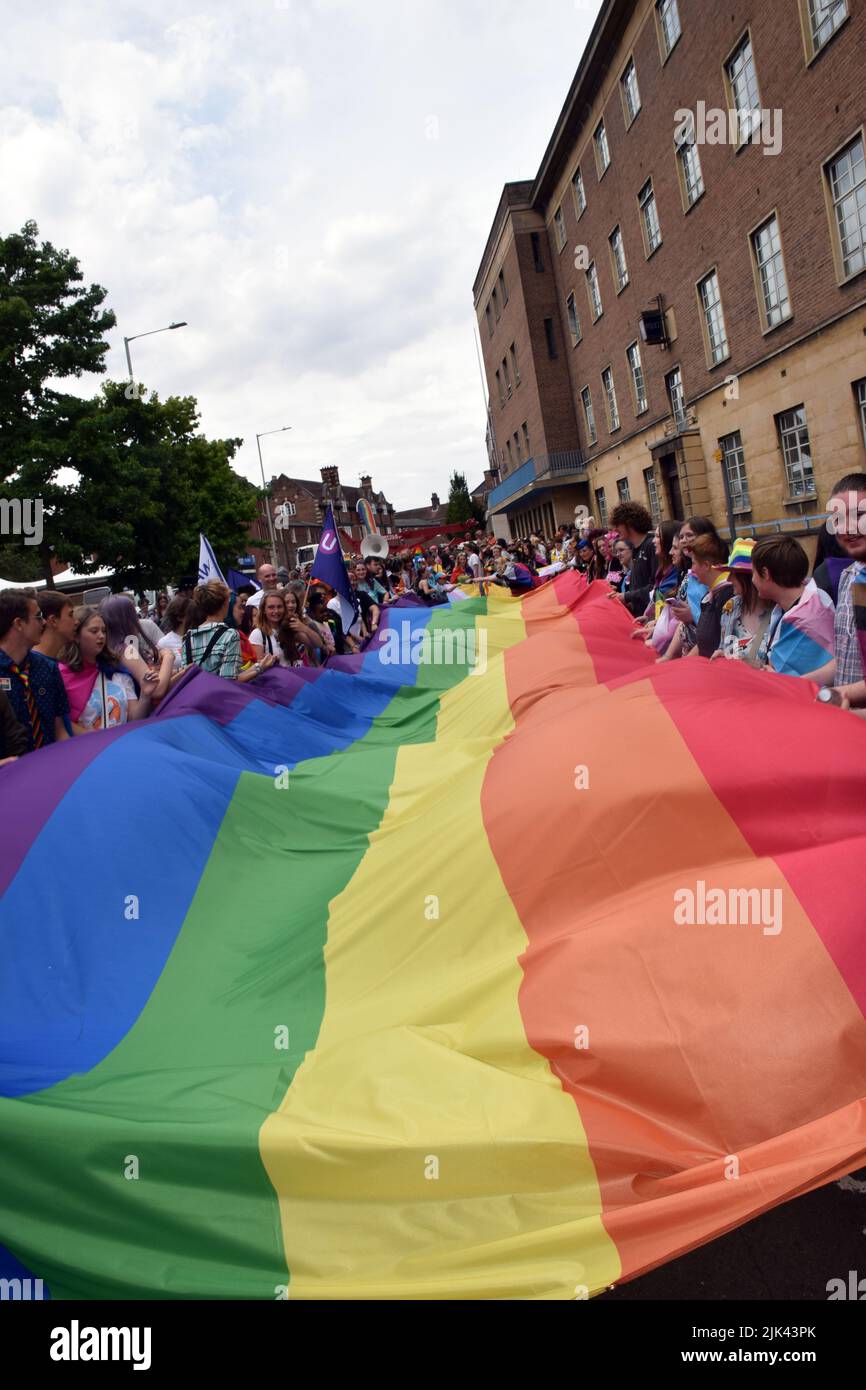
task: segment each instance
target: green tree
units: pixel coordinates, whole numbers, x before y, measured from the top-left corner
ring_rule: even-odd
[[[242,439],[210,440],[200,433],[197,405],[193,397],[128,398],[123,384],[107,382],[92,408],[76,422],[66,463],[78,473],[78,483],[68,491],[52,526],[57,550],[83,573],[112,567],[117,584],[139,589],[159,585],[180,574],[197,571],[200,530],[206,534],[219,561],[232,563],[248,546],[248,535],[256,510],[256,488],[233,471],[231,464]]]
[[[63,508],[69,488],[57,477],[71,446],[71,434],[93,404],[58,390],[51,382],[103,371],[108,344],[103,336],[116,322],[112,311],[102,307],[107,293],[100,285],[85,286],[77,259],[47,242],[39,244],[37,224],[29,220],[19,232],[0,239],[0,494],[6,498],[42,499],[46,525],[39,551],[43,576],[50,582],[51,520]]]
[[[469,493],[465,475],[454,471],[450,480],[450,488],[446,520],[447,524],[460,523],[472,519],[479,521],[483,521],[484,516],[482,508],[472,499]]]

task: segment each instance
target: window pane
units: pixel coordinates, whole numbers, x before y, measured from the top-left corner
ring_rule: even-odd
[[[616,227],[610,237],[610,242],[618,291],[628,284],[629,279],[621,229]]]
[[[566,232],[563,214],[561,208],[558,208],[554,215],[554,221],[558,245],[560,249],[565,245],[566,239]]]
[[[654,469],[651,467],[643,471],[644,475],[651,515],[654,522],[658,524],[661,519],[661,509],[659,496],[655,476]]]
[[[662,35],[664,51],[666,56],[671,51],[681,33],[680,20],[678,10],[677,0],[659,0],[657,7]]]
[[[700,283],[700,291],[712,361],[715,365],[729,356],[729,351],[717,277],[713,272]]]
[[[572,291],[567,298],[567,310],[569,326],[573,343],[576,346],[580,339],[581,335],[581,331],[579,317],[576,305],[574,293]]]
[[[620,420],[611,368],[606,368],[602,373],[602,381],[605,394],[610,430],[614,432],[620,428]]]
[[[637,413],[639,414],[647,408],[648,404],[645,381],[640,354],[639,345],[635,342],[627,350],[627,356],[632,376]]]
[[[704,187],[698,149],[692,140],[687,139],[681,145],[678,152],[681,165],[687,205],[690,208],[704,192]]]
[[[678,423],[683,423],[685,419],[685,412],[684,393],[681,370],[678,366],[665,377],[666,386],[673,414]]]
[[[628,114],[629,121],[633,121],[640,109],[641,103],[637,79],[636,69],[634,61],[630,60],[621,79],[626,109]]]
[[[774,215],[753,235],[753,245],[758,268],[767,326],[775,326],[790,315],[790,305],[777,219]]]
[[[589,442],[595,443],[597,437],[592,403],[590,389],[586,387],[581,391],[581,396]]]
[[[602,121],[597,128],[595,135],[595,141],[598,160],[599,172],[603,174],[610,162],[609,150],[604,122]]]
[[[800,406],[777,417],[786,473],[786,478],[790,496],[814,495],[815,489],[810,443],[804,407]]]
[[[847,17],[848,11],[846,0],[809,0],[809,14],[813,47],[816,51],[824,45]]]
[[[575,206],[578,217],[582,214],[586,207],[586,200],[582,176],[579,167],[575,172],[572,179],[572,183]]]
[[[641,190],[638,196],[644,229],[648,256],[661,244],[661,235],[652,182],[650,178]]]
[[[595,489],[595,495],[597,514],[597,519],[600,526],[607,527],[607,508],[606,497],[604,488]]]
[[[727,65],[728,76],[738,120],[740,141],[747,141],[755,130],[759,130],[761,125],[760,105],[756,72],[750,38],[746,36]]]
[[[829,165],[830,185],[836,214],[844,276],[850,276],[866,267],[866,160],[862,136],[858,137],[842,154]]]
[[[726,471],[734,511],[750,510],[748,481],[746,473],[744,451],[739,431],[723,438],[719,441],[723,459],[723,465]]]

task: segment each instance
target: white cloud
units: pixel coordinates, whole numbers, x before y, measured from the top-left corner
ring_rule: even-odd
[[[242,7],[225,0],[165,0],[157,8],[132,0],[72,0],[55,13],[34,7],[6,21],[8,48],[18,57],[0,118],[0,226],[5,234],[34,217],[43,236],[79,256],[85,276],[104,285],[119,319],[107,367],[118,378],[125,372],[122,338],[185,318],[190,327],[133,344],[135,374],[154,390],[196,394],[208,434],[246,438],[237,466],[251,478],[259,474],[254,432],[291,423],[292,433],[265,441],[267,467],[315,477],[322,466],[337,462],[347,483],[368,471],[400,508],[445,492],[455,467],[476,484],[485,465],[483,405],[474,346],[471,288],[503,182],[534,174],[588,33],[593,12],[574,12],[572,52],[562,43],[569,12],[553,0],[485,6],[478,0],[375,0],[256,0]]]

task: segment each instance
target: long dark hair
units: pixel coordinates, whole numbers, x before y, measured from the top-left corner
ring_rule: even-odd
[[[681,522],[674,520],[665,520],[660,522],[658,527],[661,546],[661,554],[659,558],[659,565],[654,579],[657,586],[665,576],[673,567],[671,552],[673,544],[682,526]]]
[[[155,662],[158,658],[158,653],[154,644],[146,635],[140,624],[133,600],[124,594],[111,596],[103,601],[99,610],[106,627],[107,637],[107,645],[116,650],[124,650],[129,639],[136,638],[139,651],[145,662]]]

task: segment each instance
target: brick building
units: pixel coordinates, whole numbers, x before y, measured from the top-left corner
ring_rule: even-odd
[[[270,559],[270,541],[266,506],[270,505],[272,518],[285,503],[290,507],[288,527],[275,530],[278,563],[291,570],[297,566],[297,547],[318,543],[327,505],[332,502],[336,522],[341,531],[359,546],[364,534],[356,509],[357,501],[364,496],[372,505],[381,533],[386,534],[396,529],[394,508],[381,491],[374,491],[371,478],[367,475],[361,478],[359,487],[342,485],[337,466],[321,468],[321,481],[313,481],[289,478],[284,475],[272,479],[269,486],[269,499],[259,499],[258,513],[250,538],[250,550],[256,566]]]
[[[842,472],[866,468],[866,157],[864,150],[864,70],[866,6],[853,0],[737,0],[723,6],[697,5],[687,0],[605,0],[534,181],[505,185],[474,287],[500,481],[487,498],[492,521],[507,518],[515,535],[569,521],[581,502],[602,522],[622,497],[643,501],[657,518],[709,511],[722,530],[730,514],[738,533],[814,529],[832,483]]]

